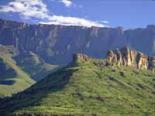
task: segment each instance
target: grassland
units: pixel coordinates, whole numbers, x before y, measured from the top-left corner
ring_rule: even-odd
[[[6,46],[0,45],[0,98],[2,97],[11,96],[26,89],[32,85],[37,81],[43,78],[48,74],[56,70],[57,70],[58,66],[45,63],[40,57],[33,53],[18,55],[16,49],[12,46]]]
[[[0,103],[4,103],[0,107],[0,112],[11,112],[15,115],[19,116],[30,115],[41,115],[64,116],[99,116],[127,116],[155,116],[155,73],[150,71],[144,70],[139,70],[128,67],[106,66],[102,66],[102,61],[94,61],[80,62],[76,62],[75,64],[62,69],[50,75],[46,78],[42,80],[25,91],[14,96],[14,97],[3,100]]]
[[[11,96],[11,95],[24,90],[29,87],[36,82],[25,72],[18,66],[17,66],[15,61],[13,60],[9,54],[5,54],[7,55],[1,55],[0,58],[1,56],[1,61],[5,62],[3,63],[7,65],[11,68],[11,69],[15,71],[16,74],[15,75],[11,75],[7,77],[4,78],[0,77],[0,81],[5,81],[14,82],[11,84],[0,84],[0,97]]]

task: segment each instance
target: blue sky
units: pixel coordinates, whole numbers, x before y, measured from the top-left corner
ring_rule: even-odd
[[[155,1],[153,0],[0,0],[0,18],[27,22],[30,23],[38,23],[55,24],[85,26],[98,26],[100,27],[109,26],[113,27],[122,26],[125,28],[129,28],[144,27],[147,25],[151,24],[155,24]]]

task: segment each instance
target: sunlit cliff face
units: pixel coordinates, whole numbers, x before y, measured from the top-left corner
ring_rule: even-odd
[[[134,67],[140,69],[149,69],[154,70],[155,66],[155,57],[151,57],[144,54],[140,52],[130,49],[131,48],[123,47],[125,48],[114,50],[110,50],[107,55],[107,58],[110,63],[113,64],[120,66],[121,66],[121,65]]]

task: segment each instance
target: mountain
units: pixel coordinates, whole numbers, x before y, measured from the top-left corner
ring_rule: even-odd
[[[125,30],[121,27],[115,28],[107,27],[103,28],[99,27],[93,27],[71,26],[56,25],[30,24],[0,19],[0,44],[1,48],[7,48],[11,46],[9,49],[14,51],[9,52],[9,55],[4,55],[7,56],[0,59],[12,59],[8,61],[19,69],[24,73],[28,78],[34,82],[36,82],[47,76],[47,75],[61,67],[65,66],[72,61],[72,55],[76,53],[83,53],[88,55],[94,58],[104,58],[108,50],[111,49],[120,48],[124,46],[129,46],[134,49],[136,49],[150,56],[155,56],[155,25],[150,25],[145,28],[141,28]],[[0,65],[0,80],[2,81],[0,84],[0,88],[4,86],[8,86],[8,82],[4,81],[11,76],[17,77],[17,74],[13,67],[10,66],[3,60]],[[6,95],[11,95],[10,91],[8,90]],[[20,90],[23,90],[23,87],[19,86]],[[24,88],[31,85],[27,84]],[[13,85],[16,83],[9,82]],[[3,54],[2,49],[0,54]],[[151,61],[154,62],[154,60]]]
[[[82,54],[75,54],[73,57],[73,61],[67,66],[59,70],[54,73],[50,74],[45,78],[26,90],[13,96],[13,97],[1,99],[0,104],[0,113],[5,115],[6,113],[10,113],[15,116],[36,115],[42,115],[49,116],[47,115],[58,116],[92,116],[115,115],[127,115],[138,116],[147,115],[152,116],[155,112],[154,108],[155,88],[155,72],[151,69],[143,69],[143,63],[139,69],[136,67],[132,67],[137,65],[136,61],[134,65],[128,65],[122,64],[118,65],[119,63],[115,62],[111,62],[108,51],[107,59],[97,59],[91,58],[86,55]],[[132,50],[128,48],[123,48],[118,50],[121,54],[122,58],[126,58],[126,56],[130,55],[130,52],[134,53],[135,51],[138,55],[139,52]],[[126,59],[125,62],[130,61]],[[123,57],[123,52],[125,54]]]
[[[55,65],[51,65],[46,63],[40,58],[35,54],[31,52],[20,55],[18,55],[18,53],[14,46],[2,45],[0,45],[0,97],[11,96],[11,95],[21,91],[29,87],[37,81],[41,80],[43,78],[49,74],[47,73],[50,73],[54,71],[59,67]]]
[[[44,24],[34,25],[10,21],[0,19],[0,44],[5,45],[13,45],[17,50],[20,56],[21,55],[27,53],[32,52],[42,58],[48,64],[65,65],[72,61],[72,55],[75,53],[84,53],[95,58],[101,58],[105,57],[107,51],[110,49],[120,48],[127,45],[144,53],[148,55],[154,56],[155,54],[155,27],[154,25],[150,25],[145,28],[141,28],[125,30],[121,27],[115,28],[107,28],[93,27],[89,28],[87,27],[73,26],[51,25],[42,25]]]
[[[45,61],[36,54],[32,52],[28,52],[30,53],[26,53],[21,55],[17,55],[14,57],[13,57],[17,63],[18,66],[22,67],[24,71],[28,73],[33,80],[38,81],[40,80],[50,73],[56,70],[57,70],[57,69],[59,66],[46,63]]]
[[[22,68],[17,65],[14,59],[12,59],[12,55],[16,52],[15,51],[12,46],[2,46],[1,44],[0,49],[0,97],[9,96],[16,93],[24,90],[29,87],[36,82],[32,79],[30,77],[27,73],[22,70]]]

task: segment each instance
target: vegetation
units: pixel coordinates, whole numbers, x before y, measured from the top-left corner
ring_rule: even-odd
[[[28,54],[24,55],[17,55],[15,48],[12,46],[6,46],[0,45],[0,98],[8,96],[12,96],[12,95],[22,91],[26,89],[36,82],[36,81],[40,80],[53,71],[55,71],[58,67],[58,66],[45,63],[40,57],[33,53]]]
[[[0,101],[0,113],[4,113],[9,112],[13,115],[20,116],[30,115],[31,116],[35,115],[37,116],[42,115],[49,116],[47,115],[60,116],[100,116],[107,115],[114,116],[118,115],[147,116],[155,116],[155,73],[150,71],[144,70],[139,70],[128,67],[106,66],[102,65],[103,61],[95,60],[96,61],[91,60],[84,62],[79,61],[50,75],[46,78],[42,80],[25,91],[21,93],[17,94],[10,98],[6,98]]]
[[[15,57],[14,58],[16,61],[18,66],[19,66],[27,73],[28,73],[33,80],[38,81],[45,77],[48,74],[56,70],[58,69],[56,68],[60,68],[56,65],[54,65],[46,63],[43,59],[40,58],[37,54],[30,52],[30,53],[22,55],[18,55]]]
[[[15,61],[7,54],[6,55],[2,55],[0,56],[1,62],[3,62],[6,66],[7,64],[9,68],[15,72],[14,76],[13,74],[11,74],[4,77],[6,78],[2,77],[2,74],[0,77],[0,97],[11,96],[11,95],[21,91],[24,90],[29,87],[36,82],[32,80],[29,75],[25,72],[19,67],[17,66]]]

